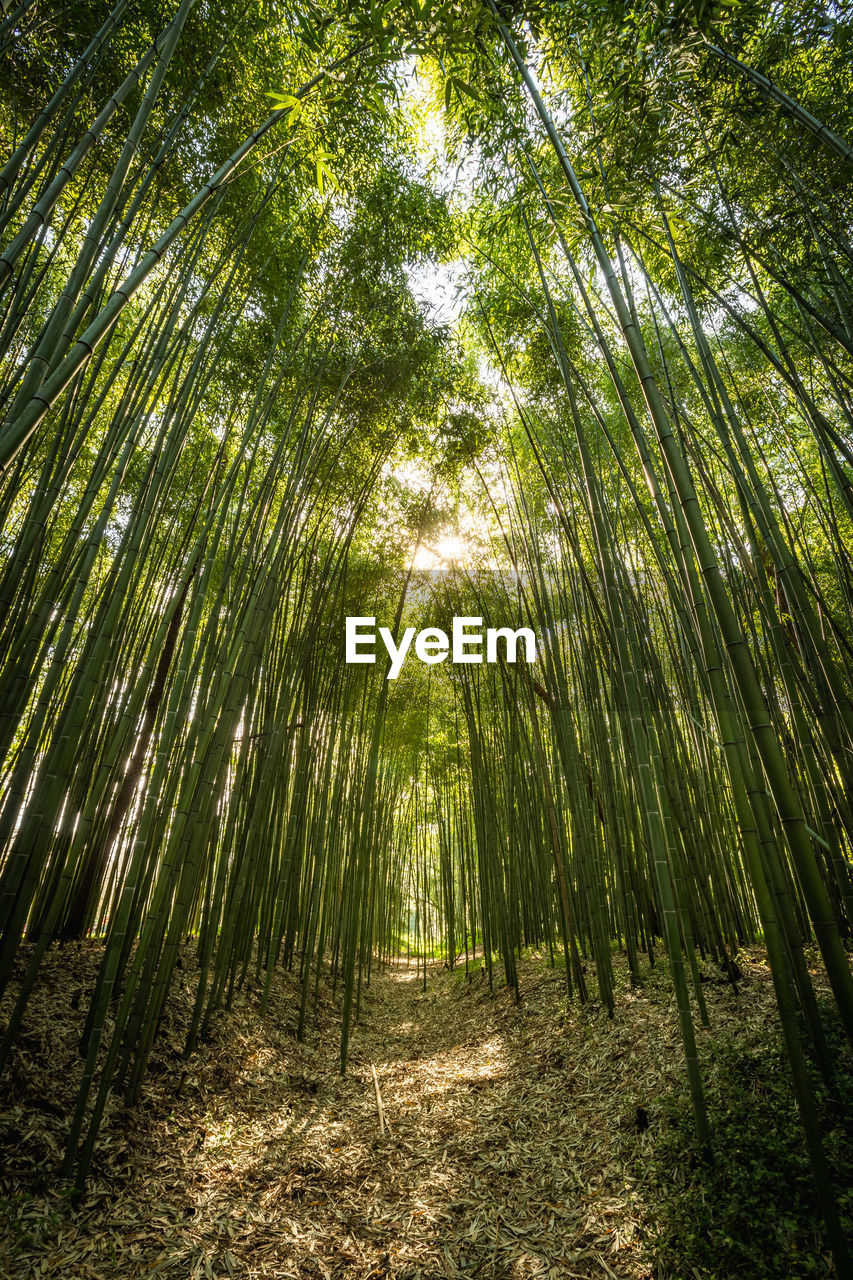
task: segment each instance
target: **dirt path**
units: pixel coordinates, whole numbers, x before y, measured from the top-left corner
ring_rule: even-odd
[[[360,1081],[366,1085],[370,1062],[374,1062],[392,1133],[387,1142],[377,1142],[375,1109],[367,1096],[359,1104],[358,1143],[352,1154],[368,1172],[373,1204],[351,1205],[375,1234],[390,1243],[377,1274],[507,1276],[571,1276],[582,1257],[576,1209],[584,1175],[566,1155],[567,1096],[555,1102],[541,1043],[535,1048],[526,1035],[527,1012],[516,1007],[508,991],[493,997],[478,978],[472,991],[440,977],[423,992],[414,973],[402,970],[375,989],[369,1014],[355,1043]],[[609,1229],[596,1244],[609,1250],[615,1242]],[[546,984],[552,997],[563,979]],[[608,1274],[603,1262],[593,1274]]]
[[[27,1137],[34,1156],[11,1173],[16,1185],[32,1188],[7,1211],[12,1224],[0,1262],[13,1277],[111,1278],[263,1277],[386,1280],[468,1276],[491,1280],[520,1277],[608,1277],[629,1280],[651,1275],[635,1169],[646,1135],[637,1133],[636,1112],[680,1079],[681,1052],[665,986],[621,991],[617,1019],[566,1001],[564,977],[535,960],[522,965],[523,1002],[517,1006],[508,991],[490,992],[483,977],[432,969],[425,993],[414,968],[401,966],[375,978],[363,995],[362,1016],[352,1038],[349,1075],[337,1072],[337,1007],[325,996],[316,1028],[303,1046],[293,1039],[294,986],[283,976],[268,1020],[258,1020],[251,990],[218,1022],[211,1045],[192,1061],[176,1096],[181,1064],[177,1060],[190,993],[173,1003],[141,1107],[128,1114],[117,1109],[105,1138],[92,1188],[79,1212],[72,1214],[60,1188],[40,1185],[39,1166],[59,1144],[62,1121],[47,1111]],[[44,1095],[58,1060],[74,1041],[44,1044],[23,1067],[28,1089]],[[42,1015],[55,1040],[61,1020],[46,996]],[[390,1131],[380,1136],[374,1069]],[[22,1124],[23,1105],[2,1117]],[[756,999],[767,986],[757,967]],[[725,1014],[727,994],[713,996]]]

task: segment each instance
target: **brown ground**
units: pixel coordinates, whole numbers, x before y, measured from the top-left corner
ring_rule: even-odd
[[[11,1071],[3,1080],[0,1151],[8,1159],[0,1187],[0,1274],[24,1280],[240,1277],[406,1280],[465,1276],[493,1280],[521,1277],[638,1279],[652,1275],[650,1210],[636,1160],[655,1138],[656,1099],[682,1082],[681,1051],[668,981],[659,969],[640,990],[631,991],[620,969],[617,1018],[566,1001],[564,976],[534,957],[521,963],[522,1003],[517,1007],[508,991],[490,992],[482,977],[431,967],[426,993],[414,968],[401,965],[374,979],[365,995],[346,1079],[337,1073],[337,1001],[326,992],[306,1045],[293,1039],[294,980],[278,978],[269,1017],[261,1023],[253,991],[242,992],[189,1065],[179,1060],[193,982],[185,977],[172,1000],[140,1107],[111,1113],[87,1196],[75,1212],[53,1174],[73,1093],[80,1016],[68,1006],[92,982],[98,947],[52,952]],[[739,997],[716,979],[706,986],[715,1032],[735,1025],[760,1037],[772,1016],[773,990],[760,952],[741,957],[745,978]],[[372,1066],[391,1131],[381,1137]],[[647,1108],[651,1128],[639,1134],[636,1107]],[[712,1048],[708,1032],[699,1032],[705,1053]]]

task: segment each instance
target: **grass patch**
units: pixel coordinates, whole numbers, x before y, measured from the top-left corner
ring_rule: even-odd
[[[656,1226],[650,1240],[660,1280],[796,1280],[833,1275],[822,1219],[781,1036],[775,1029],[763,1044],[746,1046],[740,1038],[719,1042],[705,1074],[715,1153],[715,1166],[707,1166],[698,1158],[689,1099],[682,1093],[668,1097],[658,1106],[659,1132],[640,1170]],[[833,1176],[843,1227],[849,1241],[853,1243],[853,1063],[836,1015],[825,1008],[824,1013],[836,1075],[837,1100],[833,1100],[813,1071],[827,1156]]]

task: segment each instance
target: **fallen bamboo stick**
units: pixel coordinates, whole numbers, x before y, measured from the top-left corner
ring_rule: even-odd
[[[390,1125],[386,1119],[380,1091],[378,1081],[375,1065],[371,1063],[371,1070],[374,1084],[379,1123],[380,1136],[385,1136],[386,1130],[390,1131]]]

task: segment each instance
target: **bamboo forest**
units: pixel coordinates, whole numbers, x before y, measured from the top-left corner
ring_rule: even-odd
[[[0,52],[0,1274],[14,1280],[427,1279],[786,1280],[853,1276],[853,9],[824,0],[47,0],[1,0]]]

